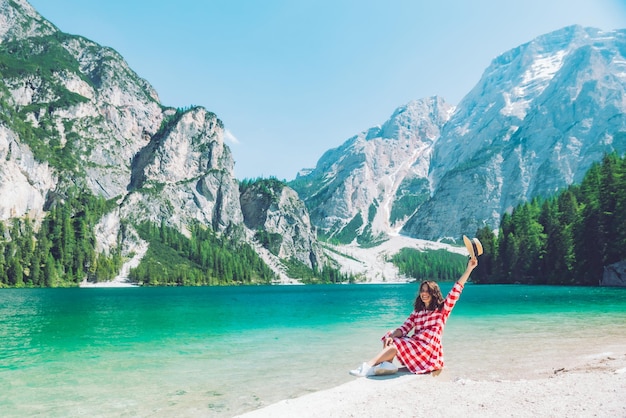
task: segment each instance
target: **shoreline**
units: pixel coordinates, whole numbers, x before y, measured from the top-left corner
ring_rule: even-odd
[[[415,375],[401,371],[395,375],[364,378],[359,378],[336,387],[285,400],[235,416],[243,418],[284,417],[337,417],[426,416],[434,417],[463,416],[498,417],[504,416],[519,417],[552,416],[605,416],[626,417],[626,399],[622,396],[626,391],[626,351],[619,353],[603,353],[602,356],[575,367],[556,369],[541,376],[528,379],[506,380],[477,380],[465,378],[453,378],[445,368],[439,376],[425,375]]]

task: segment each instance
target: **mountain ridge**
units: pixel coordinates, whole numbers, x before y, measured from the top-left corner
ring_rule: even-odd
[[[321,198],[331,180],[315,172],[335,174],[330,170],[329,153],[320,158],[317,167],[304,173],[291,183],[309,207],[314,223],[331,237],[342,236],[342,231],[360,216],[361,220],[351,237],[366,242],[367,217],[387,216],[388,222],[379,222],[376,229],[382,236],[397,233],[416,238],[457,242],[462,234],[472,235],[485,226],[497,231],[501,215],[533,197],[548,196],[582,178],[587,169],[605,153],[626,151],[624,139],[626,106],[621,98],[626,94],[626,61],[621,51],[626,51],[625,30],[605,31],[573,25],[539,37],[504,53],[493,59],[474,88],[453,109],[448,119],[439,126],[439,135],[431,139],[423,161],[424,167],[415,180],[422,183],[420,190],[409,193],[414,211],[396,228],[384,226],[393,224],[390,214],[394,208],[405,214],[398,198],[385,196],[392,208],[382,215],[376,207],[369,216],[363,205],[339,216],[332,209],[341,192]],[[361,174],[366,163],[361,162],[353,168],[347,167],[342,175],[366,190],[382,177],[373,180]],[[333,213],[336,218],[332,225],[320,220],[316,213]],[[344,150],[347,157],[353,137],[335,150]],[[378,135],[377,127],[362,132],[360,136]],[[344,155],[335,152],[333,164],[339,164]],[[410,159],[408,151],[399,158]],[[420,116],[427,119],[428,111]]]
[[[243,188],[234,176],[232,152],[224,142],[224,123],[213,113],[197,105],[182,110],[163,106],[151,84],[136,74],[117,52],[82,37],[62,33],[24,1],[0,0],[0,195],[0,219],[5,222],[22,220],[26,231],[32,221],[35,229],[76,190],[106,200],[109,208],[94,225],[93,252],[124,261],[121,276],[155,252],[140,227],[146,222],[178,233],[195,243],[197,225],[238,242],[249,244],[272,269],[281,283],[293,282],[288,268],[302,265],[314,271],[335,267],[358,274],[362,280],[405,281],[385,258],[398,244],[427,249],[430,241],[456,242],[462,234],[472,235],[484,225],[496,230],[502,214],[532,197],[551,194],[583,177],[584,171],[605,152],[626,150],[626,58],[626,30],[606,32],[574,25],[538,38],[495,57],[475,87],[455,106],[436,96],[414,100],[397,108],[386,122],[354,135],[338,147],[325,152],[314,169],[304,170],[291,183],[279,185],[264,179]],[[92,254],[83,267],[90,281],[96,256]],[[439,242],[438,247],[459,253],[459,248]],[[360,256],[357,268],[347,254]],[[0,240],[7,252],[13,243]]]
[[[106,199],[114,205],[94,227],[96,241],[83,244],[92,248],[87,252],[132,259],[142,253],[155,254],[138,229],[145,222],[173,229],[190,239],[194,239],[192,232],[198,223],[236,241],[257,246],[251,231],[246,230],[241,208],[239,184],[234,175],[234,161],[230,150],[224,142],[224,126],[214,113],[196,105],[182,110],[163,106],[154,88],[131,69],[119,53],[80,36],[65,34],[43,18],[25,1],[0,0],[3,24],[0,40],[0,106],[3,110],[0,120],[0,193],[14,197],[0,200],[1,220],[24,219],[36,229],[49,214],[48,208],[65,204],[70,189]],[[311,268],[324,269],[325,261],[314,246],[315,240],[310,226],[293,231],[294,245],[288,248]],[[80,274],[93,276],[95,255],[89,255]],[[266,254],[266,259],[278,267],[282,262],[280,257]],[[60,277],[65,274],[65,269],[57,259],[55,265]],[[285,250],[280,256],[289,259],[292,254]],[[204,280],[193,272],[194,280]],[[308,252],[317,256],[301,257]],[[168,237],[173,243],[180,238]],[[10,248],[10,241],[1,243]]]

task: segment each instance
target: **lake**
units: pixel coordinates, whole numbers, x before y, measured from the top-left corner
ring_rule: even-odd
[[[284,399],[331,387],[355,379],[347,372],[372,356],[381,348],[380,337],[388,330],[399,326],[410,312],[419,284],[144,288],[0,289],[0,410],[4,417],[152,416],[229,417]],[[444,335],[445,367],[441,379],[530,379],[572,366],[591,358],[626,352],[626,289],[509,285],[467,285],[448,322]],[[451,283],[441,283],[444,295],[451,287]]]

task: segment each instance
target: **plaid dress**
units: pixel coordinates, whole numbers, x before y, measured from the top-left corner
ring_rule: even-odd
[[[402,337],[394,338],[394,344],[397,349],[397,359],[413,373],[426,373],[441,369],[444,365],[441,339],[443,333],[444,325],[463,289],[462,284],[456,283],[445,298],[441,310],[430,311],[428,310],[414,311],[399,329],[402,331]],[[382,339],[388,338],[393,331],[389,331]],[[413,335],[407,335],[413,330]]]

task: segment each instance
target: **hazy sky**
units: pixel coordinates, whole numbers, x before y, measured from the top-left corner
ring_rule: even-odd
[[[238,179],[273,176],[291,181],[300,169],[314,166],[323,153],[362,131],[385,122],[396,108],[416,99],[438,95],[454,105],[478,82],[484,70],[497,55],[546,33],[574,24],[609,30],[626,28],[626,0],[232,0],[29,0],[35,8],[62,31],[83,36],[118,51],[136,72],[151,83],[166,106],[180,107],[200,105],[217,114],[230,134],[227,142],[235,158],[235,173]]]

